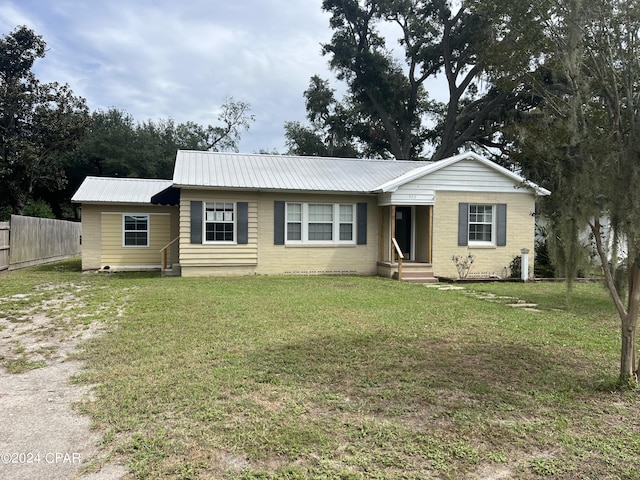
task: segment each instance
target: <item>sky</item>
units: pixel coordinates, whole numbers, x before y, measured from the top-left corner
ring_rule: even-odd
[[[171,118],[179,123],[191,121],[204,125],[216,125],[220,107],[229,97],[250,104],[255,121],[243,135],[239,147],[240,152],[252,153],[264,150],[285,153],[284,125],[286,121],[305,121],[304,92],[312,76],[317,74],[326,79],[335,78],[328,68],[328,58],[321,55],[321,45],[330,40],[329,15],[321,10],[321,0],[1,0],[0,5],[0,32],[4,36],[20,25],[26,25],[45,40],[48,50],[45,58],[37,61],[33,70],[40,81],[67,83],[75,94],[85,98],[91,111],[116,108],[129,114],[138,122]]]

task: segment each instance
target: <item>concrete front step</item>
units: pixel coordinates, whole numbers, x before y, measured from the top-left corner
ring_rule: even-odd
[[[434,275],[422,277],[410,277],[408,278],[403,275],[402,281],[404,281],[410,283],[437,283],[438,279],[433,276]]]
[[[177,277],[181,276],[181,268],[180,264],[173,264],[171,268],[168,268],[162,271],[161,274],[164,278],[164,276],[169,277]]]
[[[402,270],[402,280],[411,283],[436,283],[438,280],[434,276],[431,265],[427,264],[405,263]],[[397,272],[396,277],[397,279]]]

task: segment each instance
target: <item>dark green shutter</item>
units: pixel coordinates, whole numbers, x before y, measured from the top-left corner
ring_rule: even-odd
[[[285,201],[274,201],[274,245],[285,245]]]
[[[191,243],[201,244],[203,239],[202,240],[203,226],[202,224],[203,220],[203,203],[200,201],[190,201],[190,230]]]
[[[357,203],[357,245],[367,245],[367,203]]]
[[[506,246],[507,234],[507,204],[497,204],[497,238],[496,240],[497,246]]]
[[[459,203],[458,229],[458,246],[468,246],[468,221],[469,203]]]
[[[248,244],[248,202],[237,202],[237,244]]]

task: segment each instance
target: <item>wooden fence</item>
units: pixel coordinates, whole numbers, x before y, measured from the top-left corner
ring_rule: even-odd
[[[10,222],[0,222],[0,271],[5,270],[9,268],[9,258],[10,248],[9,244]]]
[[[10,223],[4,222],[0,224],[0,269],[16,269],[39,264],[51,262],[81,254],[81,223],[50,219],[12,215]],[[4,260],[5,251],[9,261]]]

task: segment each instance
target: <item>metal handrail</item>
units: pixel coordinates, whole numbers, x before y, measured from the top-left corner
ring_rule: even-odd
[[[394,238],[393,236],[392,241],[398,260],[398,280],[400,281],[402,278],[402,265],[404,257],[404,256],[395,237]]]

